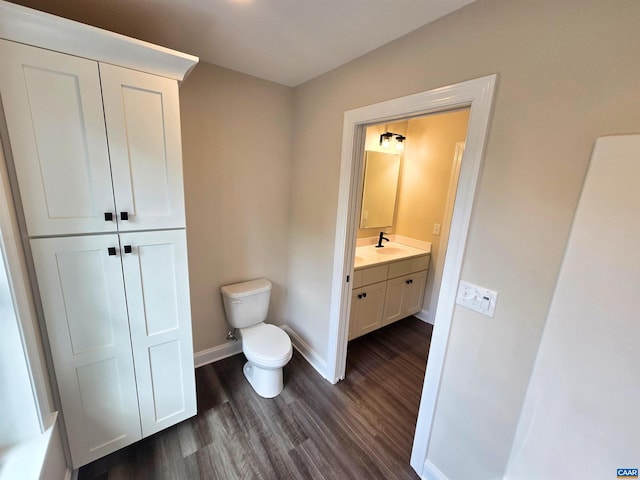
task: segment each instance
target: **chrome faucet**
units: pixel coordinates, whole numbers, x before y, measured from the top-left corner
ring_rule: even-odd
[[[384,238],[384,233],[382,230],[379,235],[379,240],[377,246],[376,244],[376,248],[384,248],[384,245],[382,245],[382,241],[385,240],[385,241],[389,241],[389,239],[385,237]]]

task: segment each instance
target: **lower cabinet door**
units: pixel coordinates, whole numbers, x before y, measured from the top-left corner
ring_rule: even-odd
[[[142,432],[145,437],[188,418],[196,414],[196,398],[190,310],[186,239],[184,230],[164,231],[120,234],[123,268],[128,302],[132,345],[136,371]]]
[[[387,282],[387,290],[382,324],[387,325],[401,319],[421,311],[423,303],[427,277],[427,270],[417,272],[392,279]]]
[[[405,316],[412,315],[422,310],[425,291],[427,278],[427,270],[417,272],[409,276],[411,282],[406,290],[404,298],[404,304]]]
[[[401,277],[390,279],[387,283],[387,287],[382,324],[387,325],[403,318],[404,318],[403,299],[405,295],[406,283],[409,278]]]
[[[359,311],[360,309],[360,304],[358,295],[361,295],[361,289],[352,289],[351,300],[350,315],[349,319],[348,340],[352,340],[358,336],[357,332]]]
[[[360,289],[362,297],[354,300],[360,303],[357,324],[357,336],[364,335],[381,327],[387,282],[381,282],[374,284],[365,286]]]
[[[130,342],[126,303],[117,234],[88,236],[33,239],[31,245],[46,326],[72,459],[73,467],[77,468],[134,442],[142,437],[139,417],[135,374]]]

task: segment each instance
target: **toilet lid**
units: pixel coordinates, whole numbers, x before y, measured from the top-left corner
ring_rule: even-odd
[[[250,355],[258,360],[263,360],[269,362],[286,358],[291,353],[291,344],[289,336],[282,330],[276,326],[269,324],[262,324],[242,331],[243,349],[245,353]]]

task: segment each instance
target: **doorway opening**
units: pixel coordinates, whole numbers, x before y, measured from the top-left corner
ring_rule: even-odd
[[[412,315],[432,325],[437,302],[460,166],[469,117],[469,108],[465,108],[366,127],[363,174],[357,224],[357,235],[348,340],[356,338]],[[400,150],[396,145],[386,145],[381,141],[389,130],[400,133],[404,139]]]
[[[362,153],[366,142],[366,126],[465,108],[470,108],[465,151],[460,167],[459,181],[452,212],[450,233],[434,319],[434,327],[411,456],[411,465],[420,475],[428,468],[427,455],[428,445],[444,363],[451,323],[475,194],[482,162],[497,75],[492,75],[345,112],[341,169],[336,228],[330,326],[327,360],[327,378],[334,383],[343,379],[345,375],[350,307],[359,211],[361,204],[361,182],[363,167]]]

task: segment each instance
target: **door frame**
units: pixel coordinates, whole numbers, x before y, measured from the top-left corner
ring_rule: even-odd
[[[431,344],[411,456],[411,466],[421,475],[426,462],[428,446],[445,359],[455,302],[478,180],[482,165],[497,78],[497,74],[487,76],[347,111],[344,115],[343,134],[332,282],[326,378],[334,384],[345,378],[351,290],[357,231],[357,218],[361,203],[363,158],[366,126],[468,107],[470,111],[465,150],[460,171],[460,177],[453,212],[449,239]]]

